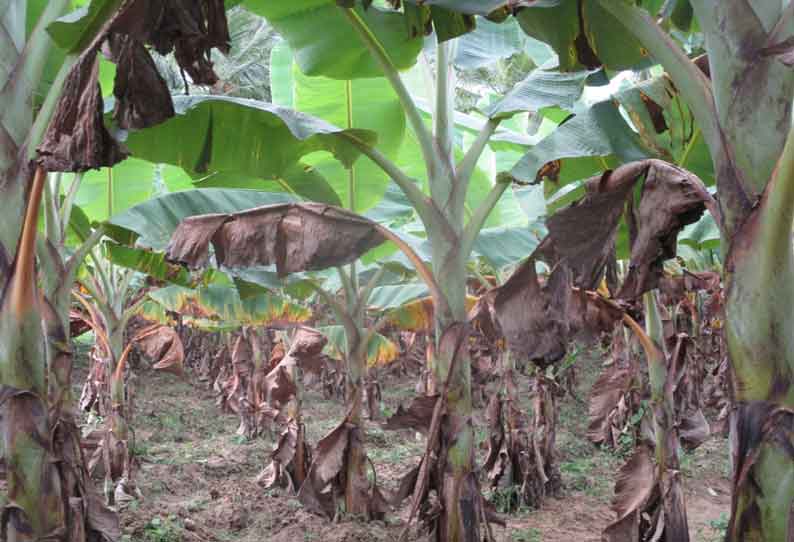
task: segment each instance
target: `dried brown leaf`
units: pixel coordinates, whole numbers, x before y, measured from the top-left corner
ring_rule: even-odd
[[[345,264],[357,259],[360,255],[385,241],[375,224],[346,210],[327,205],[314,203],[295,203],[265,206],[234,214],[221,214],[194,216],[182,221],[173,235],[168,248],[168,257],[194,268],[206,265],[209,246],[212,242],[218,264],[228,267],[238,267],[275,264],[280,274],[309,270],[318,270]]]
[[[545,248],[542,244],[526,262],[522,264],[504,284],[496,289],[494,301],[494,311],[503,334],[512,353],[520,359],[529,359],[543,368],[565,357],[570,331],[568,318],[571,287],[571,275],[569,269],[563,265],[554,266],[545,284],[541,285],[536,272],[536,263],[541,250]]]
[[[183,345],[178,333],[171,327],[155,324],[142,329],[133,339],[146,357],[155,362],[153,368],[177,374],[182,374],[185,355]]]
[[[69,72],[49,126],[37,151],[41,166],[48,171],[61,171],[80,172],[92,169],[111,166],[123,160],[128,154],[111,135],[105,127],[103,119],[104,107],[98,80],[99,70],[99,61],[96,48],[89,48],[81,56]]]
[[[153,60],[142,42],[123,34],[112,34],[109,39],[111,58],[117,65],[114,87],[115,105],[113,115],[115,120],[122,129],[141,129],[156,125],[174,116],[173,102],[166,82],[159,73]]]
[[[548,221],[549,232],[555,248],[573,269],[576,283],[586,289],[593,289],[600,277],[616,234],[620,218],[627,203],[630,207],[629,226],[632,236],[630,265],[626,279],[616,297],[624,299],[636,299],[645,292],[658,286],[664,261],[675,256],[677,235],[683,227],[698,220],[706,208],[714,209],[714,201],[699,178],[687,171],[660,160],[650,159],[623,165],[589,180],[586,185],[588,193],[581,201],[556,213]],[[632,202],[633,187],[644,178],[639,205],[635,209]]]
[[[615,494],[612,504],[612,508],[618,518],[607,527],[607,531],[635,512],[641,511],[651,496],[657,482],[654,463],[651,450],[645,446],[640,446],[635,449],[633,456],[620,468],[615,485]]]
[[[427,434],[430,427],[432,416],[438,399],[438,395],[415,396],[407,409],[400,405],[394,415],[389,418],[384,425],[384,429],[388,430],[411,429]]]
[[[610,439],[609,433],[611,429],[610,414],[616,409],[621,398],[629,391],[633,377],[631,368],[620,367],[617,363],[611,363],[604,371],[592,387],[589,405],[589,422],[587,436],[593,443],[600,444]]]

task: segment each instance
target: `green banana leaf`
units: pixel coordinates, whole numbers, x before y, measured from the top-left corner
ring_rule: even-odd
[[[345,80],[381,76],[382,71],[336,2],[331,0],[243,0],[242,5],[248,10],[265,17],[288,43],[294,52],[296,61],[305,74],[313,76],[318,75]],[[356,6],[356,11],[383,46],[398,69],[406,69],[413,65],[422,47],[421,35],[410,36],[407,29],[406,17],[400,12],[383,10],[373,6],[366,10]]]
[[[269,180],[310,200],[339,205],[339,199],[333,189],[316,174],[307,179],[301,172],[306,173],[305,169],[294,169],[303,157],[317,151],[328,151],[346,166],[352,165],[360,154],[346,136],[353,136],[368,144],[375,144],[377,135],[366,130],[344,130],[305,114],[269,104],[246,99],[211,96],[174,97],[175,117],[155,127],[130,133],[125,143],[135,156],[153,162],[172,164],[184,168],[193,178],[214,177],[213,182],[217,183],[256,179]]]
[[[378,135],[377,149],[390,159],[396,158],[405,139],[406,129],[405,115],[399,100],[388,81],[381,77],[344,81],[321,77],[310,77],[303,74],[293,64],[293,92],[295,109],[322,119],[334,125],[372,131]],[[314,167],[328,182],[339,196],[344,206],[359,212],[369,209],[380,200],[391,181],[383,171],[366,157],[356,161],[352,169],[352,179],[349,171],[339,162],[327,154],[316,154],[305,159],[306,163]],[[351,187],[354,197],[351,201]]]
[[[572,0],[547,0],[533,3],[528,7],[519,11],[517,17],[520,25],[526,34],[550,45],[559,56],[559,66],[562,71],[576,71],[585,68],[591,69],[603,66],[616,71],[649,67],[652,63],[647,50],[614,17],[601,7],[598,1]]]
[[[553,132],[535,146],[515,164],[510,173],[516,179],[525,183],[545,182],[547,198],[573,181],[579,181],[624,162],[649,158],[649,153],[641,144],[638,136],[626,122],[617,107],[610,99],[588,107],[582,106]]]
[[[696,125],[693,114],[667,75],[662,74],[651,79],[628,87],[617,92],[614,96],[627,112],[640,137],[642,144],[658,157],[678,165],[698,175],[708,187],[716,183],[714,168],[708,147]]]

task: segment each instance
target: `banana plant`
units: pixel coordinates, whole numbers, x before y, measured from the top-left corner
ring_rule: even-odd
[[[270,329],[287,329],[309,323],[314,316],[309,308],[262,289],[243,298],[237,288],[225,277],[216,277],[214,283],[193,288],[171,285],[149,292],[146,300],[140,308],[140,315],[147,321],[167,325],[174,323],[171,315],[178,315],[182,326],[227,336],[228,342],[234,337],[232,345],[227,345],[230,355],[227,359],[230,363],[213,369],[219,373],[212,385],[220,394],[219,402],[240,416],[239,434],[253,439],[278,418],[279,412],[287,401],[283,397],[276,401],[272,393],[273,379],[270,374],[276,361],[270,341],[262,335]],[[291,419],[299,419],[299,413],[292,413]],[[300,366],[303,371],[313,368]],[[299,353],[293,352],[293,356],[301,357]]]
[[[96,414],[104,420],[103,426],[91,436],[95,446],[88,465],[89,470],[103,472],[108,504],[115,504],[119,498],[135,498],[139,494],[134,483],[134,460],[130,443],[132,413],[130,399],[134,390],[130,389],[127,361],[132,348],[137,347],[154,358],[155,368],[180,374],[185,356],[180,337],[170,327],[157,325],[135,329],[132,333],[129,324],[145,300],[140,291],[141,276],[134,271],[118,267],[94,250],[91,254],[92,263],[79,281],[80,288],[72,291],[75,301],[82,310],[85,320],[94,331],[96,342],[90,353],[91,362],[79,403],[82,410]]]
[[[441,441],[448,466],[437,471],[446,507],[438,522],[440,536],[454,541],[477,535],[479,528],[464,529],[463,524],[479,525],[481,500],[473,474],[473,432],[470,419],[469,361],[463,355],[455,371],[449,371],[455,352],[444,350],[464,342],[465,302],[466,262],[479,233],[510,183],[482,179],[476,164],[501,123],[523,110],[538,110],[559,105],[571,109],[590,74],[586,71],[559,76],[539,70],[479,119],[474,139],[464,153],[455,136],[453,52],[455,38],[473,28],[474,18],[435,8],[428,19],[439,25],[435,80],[431,86],[432,107],[425,106],[409,92],[398,71],[414,64],[424,30],[431,27],[412,16],[426,17],[429,11],[424,7],[410,13],[389,10],[340,7],[331,2],[282,8],[274,2],[250,1],[243,6],[265,16],[286,39],[294,53],[296,64],[315,86],[336,78],[334,97],[340,102],[332,112],[310,111],[344,127],[313,123],[310,130],[298,130],[293,120],[308,120],[305,116],[289,117],[284,109],[227,98],[196,97],[175,99],[175,119],[127,138],[127,147],[140,158],[183,166],[196,178],[204,176],[209,183],[262,188],[287,187],[303,196],[337,205],[346,200],[355,211],[365,212],[372,190],[343,190],[357,174],[357,168],[374,169],[378,174],[364,179],[387,179],[399,186],[418,215],[430,243],[434,283],[443,277],[435,318],[439,382],[448,382],[449,413]],[[357,88],[366,89],[364,78],[378,76],[390,86],[390,97],[382,103],[395,118],[395,128],[405,122],[404,152],[385,136],[376,140],[370,124],[379,118],[354,105]],[[327,28],[329,16],[349,24],[332,56],[321,43],[328,35],[310,30],[319,24]],[[342,165],[308,163],[310,151],[328,149]],[[310,109],[313,103],[297,92],[280,94],[292,98],[292,107]],[[245,153],[253,141],[269,147],[271,153]],[[155,141],[178,141],[182,145],[178,151]],[[252,129],[261,123],[275,128],[267,133]],[[251,130],[229,129],[250,126]],[[356,155],[367,157],[357,162]]]
[[[42,309],[34,265],[39,207],[46,184],[47,171],[79,171],[114,164],[126,155],[103,124],[98,51],[107,42],[113,61],[119,65],[113,91],[117,99],[114,115],[120,126],[133,129],[160,122],[174,112],[143,42],[157,40],[162,53],[180,48],[180,61],[195,80],[210,81],[214,75],[203,55],[213,47],[225,48],[229,39],[223,11],[215,8],[184,14],[172,12],[179,7],[160,5],[153,20],[180,19],[177,30],[163,43],[161,26],[141,32],[129,15],[132,3],[98,0],[66,19],[56,20],[74,5],[69,1],[43,3],[15,1],[5,7],[2,19],[4,50],[9,52],[3,70],[3,131],[2,192],[2,208],[7,217],[2,234],[3,274],[2,329],[4,350],[0,356],[4,389],[4,446],[9,472],[9,488],[2,529],[11,539],[40,539],[60,532],[75,540],[98,536],[113,539],[120,535],[113,515],[102,510],[91,495],[90,486],[68,469],[60,470],[55,465],[80,463],[81,457],[72,457],[54,438],[61,434],[55,430],[62,416],[57,410],[50,420],[47,393],[48,368],[41,323]],[[185,26],[202,28],[207,38],[199,48],[185,48]],[[149,79],[143,87],[129,77],[133,63],[137,74]],[[48,320],[57,323],[57,314]]]
[[[706,147],[713,166],[719,203],[721,243],[725,259],[726,309],[725,332],[736,392],[736,410],[733,417],[734,465],[732,508],[727,541],[784,539],[792,521],[786,511],[794,501],[794,485],[782,482],[794,466],[785,448],[790,443],[791,407],[789,376],[792,370],[792,336],[782,331],[790,321],[792,264],[790,234],[792,220],[790,108],[794,85],[789,59],[792,30],[792,8],[781,3],[719,2],[696,0],[674,3],[687,8],[688,16],[677,22],[654,2],[629,3],[615,0],[600,0],[586,5],[609,15],[614,24],[600,33],[591,23],[588,40],[616,40],[618,32],[632,36],[654,61],[661,65],[692,112],[699,139]],[[550,11],[528,8],[517,14],[525,30],[531,27],[536,34],[559,37],[564,28],[576,28],[581,17],[564,13],[576,2],[562,2]],[[705,58],[691,58],[670,29],[683,23],[686,31],[698,27],[703,35]],[[562,60],[563,46],[555,46]],[[762,73],[761,84],[752,75]],[[607,48],[590,47],[599,53]]]

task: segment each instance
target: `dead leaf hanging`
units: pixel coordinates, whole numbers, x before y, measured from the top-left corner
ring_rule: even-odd
[[[651,499],[654,490],[657,486],[655,467],[650,449],[644,446],[639,446],[627,463],[623,465],[618,473],[612,507],[617,516],[616,520],[606,527],[603,534],[603,539],[607,542],[640,541],[640,524],[645,507]]]
[[[111,58],[117,65],[113,94],[116,98],[113,116],[120,127],[126,129],[141,129],[156,125],[174,116],[175,112],[169,89],[165,81],[158,71],[154,62],[143,44],[132,37],[114,33],[108,40]]]
[[[375,224],[362,217],[336,207],[315,203],[291,203],[265,206],[234,214],[215,214],[190,217],[182,221],[173,235],[167,250],[169,259],[186,264],[193,269],[207,264],[210,242],[213,246],[218,266],[239,267],[275,264],[280,275],[306,270],[318,270],[350,263],[370,249],[384,242],[384,238],[377,230]]]
[[[714,201],[699,178],[687,171],[660,160],[650,159],[624,165],[586,181],[587,195],[582,200],[550,217],[548,221],[549,234],[555,248],[573,269],[576,283],[586,289],[593,289],[606,262],[608,249],[616,234],[620,216],[637,183],[644,178],[639,204],[628,217],[630,230],[636,231],[631,240],[631,260],[626,279],[616,297],[624,299],[636,299],[645,292],[656,287],[662,275],[662,262],[675,256],[677,235],[683,227],[698,220],[706,208],[715,209]]]
[[[211,85],[219,80],[213,69],[210,54],[211,48],[216,48],[225,54],[229,52],[230,40],[224,4],[224,0],[136,0],[128,5],[113,24],[112,30],[132,36],[139,41],[151,44],[160,54],[165,55],[173,52],[178,64],[189,76],[195,85]]]
[[[554,265],[545,284],[541,285],[536,272],[536,265],[542,249],[549,248],[541,245],[525,263],[501,286],[497,288],[494,300],[494,310],[499,325],[510,349],[519,360],[528,359],[543,367],[547,366],[565,357],[570,330],[568,321],[569,303],[571,289],[569,269],[563,265]]]
[[[89,48],[81,56],[68,75],[51,121],[38,149],[40,165],[47,171],[59,171],[80,172],[92,169],[111,166],[123,160],[128,154],[109,133],[103,122],[103,103],[100,86],[98,82],[99,62],[96,48]]]
[[[154,324],[140,331],[133,340],[146,356],[155,362],[153,368],[177,374],[183,374],[184,351],[182,342],[177,332],[172,328],[164,325]]]

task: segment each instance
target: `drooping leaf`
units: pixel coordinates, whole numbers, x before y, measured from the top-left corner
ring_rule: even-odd
[[[283,326],[306,322],[313,316],[308,308],[291,302],[279,296],[271,294],[263,294],[242,299],[236,289],[231,287],[211,285],[194,289],[171,285],[154,291],[149,294],[150,298],[168,311],[173,312],[196,319],[213,321],[227,327],[256,326]]]
[[[187,3],[176,0],[162,2],[155,0],[143,1],[139,0],[126,10],[114,26],[115,31],[127,32],[136,38],[150,43],[162,56],[172,51],[179,65],[189,76],[195,84],[212,85],[218,80],[210,60],[210,52],[214,47],[223,53],[229,53],[230,39],[224,4],[224,0],[205,0]]]
[[[106,255],[113,263],[129,269],[133,269],[146,274],[158,280],[185,286],[191,286],[193,282],[188,271],[181,266],[166,261],[165,254],[143,249],[136,249],[109,241],[105,245]]]
[[[177,374],[182,374],[184,359],[184,348],[179,334],[170,326],[158,324],[153,324],[140,330],[132,340],[143,351],[144,355],[154,362],[153,368]]]
[[[314,203],[301,204],[286,204],[265,206],[234,214],[216,214],[191,217],[182,221],[173,236],[168,248],[168,257],[194,268],[205,265],[208,259],[209,245],[213,246],[218,264],[229,268],[275,264],[279,274],[308,270],[319,270],[352,262],[368,250],[386,241],[374,224],[360,216],[338,208]]]
[[[348,137],[353,137],[367,144],[375,144],[376,135],[364,130],[343,130],[305,114],[257,101],[238,98],[207,96],[174,97],[176,117],[155,127],[131,133],[125,143],[134,155],[152,162],[173,164],[182,167],[194,178],[212,176],[216,186],[226,178],[232,182],[252,179],[277,180],[309,200],[339,202],[332,191],[315,175],[314,182],[308,183],[305,178],[299,176],[293,184],[289,178],[297,173],[292,169],[304,156],[317,151],[328,151],[345,165],[352,165],[360,153],[350,142]]]
[[[403,284],[385,285],[374,288],[368,302],[368,306],[373,310],[383,310],[394,309],[418,298],[428,296],[428,291],[426,285],[422,283],[401,283]]]
[[[699,179],[686,171],[661,161],[652,159],[628,164],[587,181],[588,195],[581,202],[557,213],[547,221],[550,234],[556,248],[574,270],[575,278],[590,289],[605,264],[608,250],[614,240],[619,218],[638,181],[644,178],[639,197],[639,203],[629,219],[635,232],[631,245],[631,258],[628,273],[616,297],[635,300],[646,291],[655,288],[662,274],[662,265],[665,260],[675,256],[677,235],[685,225],[695,222],[701,217],[707,205],[714,209],[713,199]]]
[[[610,416],[615,409],[619,401],[630,389],[634,375],[629,367],[622,367],[615,361],[605,369],[593,385],[590,396],[588,418],[588,425],[587,436],[590,441],[596,444],[600,444],[611,439],[611,433]],[[621,328],[618,333],[623,333]]]
[[[126,35],[115,34],[110,37],[109,46],[113,60],[117,65],[113,91],[115,102],[113,116],[120,128],[127,129],[147,128],[163,122],[174,115],[173,103],[167,84],[158,71],[153,59],[142,43]]]
[[[650,499],[657,482],[651,450],[644,446],[639,446],[628,462],[621,467],[615,486],[615,496],[613,500],[612,507],[617,516],[616,520],[606,527],[604,531],[604,539],[610,542],[617,542],[625,540],[640,540],[639,525],[641,515],[645,506]]]
[[[473,251],[484,258],[494,269],[498,270],[522,260],[538,246],[540,239],[529,227],[502,227],[498,228],[486,228],[481,231],[474,244]]]
[[[676,164],[696,174],[708,186],[715,184],[715,174],[708,146],[696,124],[692,112],[671,80],[665,73],[650,80],[638,82],[618,91],[614,96],[629,115],[643,145],[654,156]]]
[[[84,52],[70,71],[54,111],[52,119],[37,150],[41,165],[48,171],[62,171],[79,172],[106,166],[111,166],[124,159],[128,155],[110,134],[104,124],[103,115],[103,103],[98,78],[99,71],[97,50],[93,48]]]
[[[545,180],[547,197],[565,185],[577,180],[585,179],[606,168],[609,157],[616,157],[623,162],[627,162],[647,158],[648,154],[641,146],[637,136],[624,120],[615,104],[610,101],[604,101],[583,109],[576,110],[573,116],[564,122],[552,133],[531,149],[511,170],[511,175],[522,182],[531,183]]]
[[[199,189],[167,194],[156,198],[148,199],[120,213],[116,213],[110,220],[111,224],[135,233],[138,245],[156,250],[165,250],[171,237],[182,220],[191,216],[213,213],[232,213],[270,204],[287,203],[296,201],[296,197],[283,193],[273,193],[249,190],[221,189]],[[135,184],[128,181],[125,186]],[[125,164],[133,161],[129,159]]]
[[[570,325],[568,319],[571,288],[570,270],[564,265],[552,265],[552,269],[544,284],[540,283],[537,275],[536,264],[542,251],[540,246],[526,262],[521,265],[505,283],[494,290],[493,308],[496,319],[507,342],[508,347],[519,360],[528,360],[544,367],[561,359],[565,356],[570,333]]]

